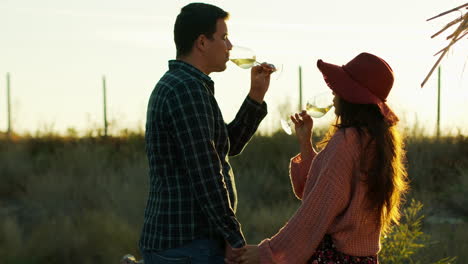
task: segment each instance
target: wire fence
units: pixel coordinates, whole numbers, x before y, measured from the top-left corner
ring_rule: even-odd
[[[5,134],[7,138],[11,138],[14,134],[14,130],[12,124],[12,115],[13,109],[12,111],[11,96],[11,75],[8,71],[6,74],[6,107],[7,125]],[[106,76],[102,75],[102,83],[103,105],[103,114],[102,118],[103,122],[102,129],[103,127],[103,136],[105,137],[109,136],[109,128],[110,122],[108,121],[107,102],[107,95]]]

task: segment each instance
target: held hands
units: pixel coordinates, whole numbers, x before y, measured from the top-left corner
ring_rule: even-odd
[[[245,251],[245,248],[247,247],[237,248],[232,248],[228,242],[226,240],[225,247],[225,263],[228,264],[237,264],[240,259],[240,258]]]
[[[260,264],[259,249],[257,245],[246,245],[245,247],[241,248],[231,248],[231,251],[229,256],[227,250],[226,252],[225,264]]]
[[[249,94],[250,98],[258,102],[258,103],[262,103],[265,95],[269,87],[271,74],[275,69],[265,62],[260,65],[258,65],[251,68],[251,86]]]

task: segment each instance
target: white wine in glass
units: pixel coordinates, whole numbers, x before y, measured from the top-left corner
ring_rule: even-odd
[[[261,65],[261,63],[256,60],[256,56],[252,50],[248,48],[244,47],[237,46],[233,46],[231,50],[230,51],[230,55],[229,57],[231,62],[232,62],[238,66],[243,69],[248,69],[252,67],[257,65]],[[278,71],[278,69],[275,65],[271,64],[268,64],[268,68],[269,67],[274,70],[272,71],[274,72]]]
[[[333,106],[333,95],[330,90],[329,92],[323,92],[318,94],[314,96],[309,100],[307,101],[306,106],[306,111],[311,117],[316,118],[320,118],[324,116]],[[281,125],[283,129],[288,135],[292,135],[292,128],[291,128],[293,124],[289,117],[281,120]]]
[[[238,66],[244,69],[248,69],[255,65],[256,65],[260,64],[256,61],[255,55],[254,58],[246,58],[230,59],[230,61],[231,61]]]
[[[317,118],[323,117],[333,106],[333,103],[329,105],[323,106],[317,106],[310,103],[307,103],[306,106],[306,110],[308,114],[312,117]]]

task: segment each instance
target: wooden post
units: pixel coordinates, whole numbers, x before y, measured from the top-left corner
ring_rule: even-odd
[[[103,91],[103,106],[104,124],[104,135],[106,138],[108,134],[108,130],[107,113],[107,105],[106,84],[106,80],[105,76],[102,77]]]
[[[7,123],[7,136],[10,137],[11,137],[12,133],[11,120],[11,100],[10,81],[10,73],[7,73],[6,77],[7,83]]]
[[[437,106],[437,130],[436,134],[438,140],[440,136],[440,116],[441,94],[441,66],[439,66],[438,69],[438,89]]]
[[[303,107],[302,109],[302,68],[303,67],[299,66],[299,103],[298,105],[299,109],[298,110],[299,112],[302,111]]]

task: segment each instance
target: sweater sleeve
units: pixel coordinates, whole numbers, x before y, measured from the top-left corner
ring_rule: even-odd
[[[314,156],[309,159],[303,159],[300,153],[291,159],[290,164],[290,177],[293,188],[294,193],[299,200],[302,200],[303,192],[307,178],[308,173]]]
[[[329,228],[335,219],[346,207],[349,201],[351,186],[351,181],[356,160],[358,156],[358,145],[356,144],[355,133],[343,133],[339,130],[330,141],[325,149],[318,155],[322,155],[319,161],[315,160],[308,174],[319,173],[317,180],[309,185],[309,181],[306,182],[305,190],[303,196],[302,204],[296,212],[277,234],[270,239],[265,239],[259,244],[260,252],[260,263],[285,263],[305,263],[313,254]]]

